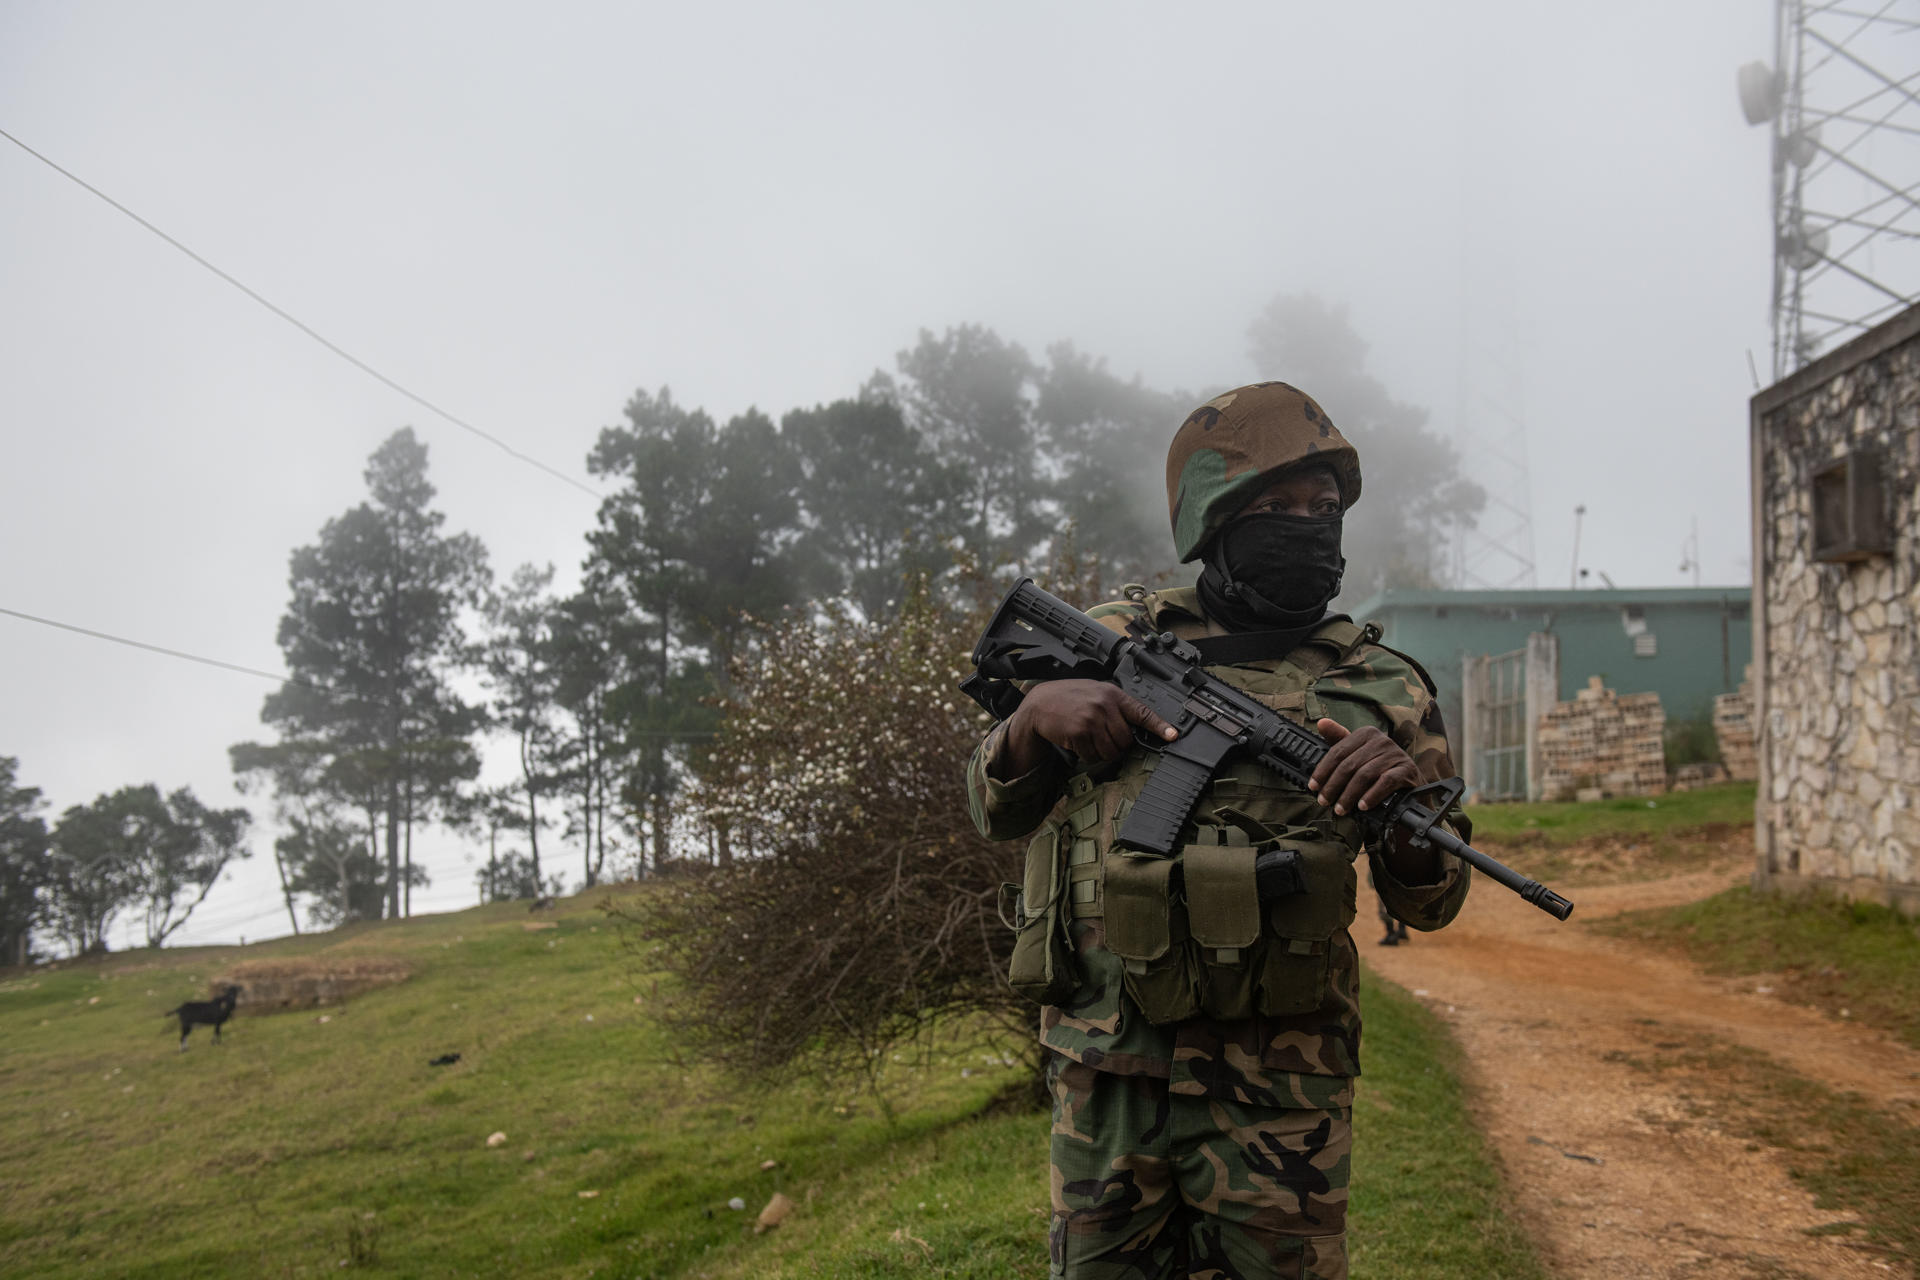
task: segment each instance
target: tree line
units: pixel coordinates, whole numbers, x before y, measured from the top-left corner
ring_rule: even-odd
[[[688,860],[723,866],[766,847],[768,826],[684,797],[727,758],[722,729],[738,734],[735,671],[767,646],[767,619],[841,616],[883,625],[914,589],[952,594],[958,564],[1032,572],[1068,547],[1103,590],[1169,576],[1162,460],[1170,432],[1205,393],[1157,390],[1062,342],[1037,359],[984,326],[961,326],[919,338],[849,397],[772,417],[752,408],[723,422],[661,390],[636,392],[591,449],[586,466],[606,486],[572,592],[556,592],[553,567],[524,565],[497,577],[478,537],[448,530],[428,477],[428,451],[409,428],[396,432],[368,459],[365,497],[289,557],[289,600],[276,634],[289,677],[261,706],[266,736],[229,749],[239,789],[271,805],[279,890],[293,927],[405,916],[426,872],[411,857],[414,831],[437,823],[486,853],[475,880],[484,900],[554,892],[570,869],[581,886],[668,871]],[[48,830],[9,761],[0,794],[0,935],[17,958],[36,926],[78,951],[103,945],[107,920],[142,902],[152,946],[178,928],[231,858],[246,856],[247,811],[208,812],[186,793],[132,787],[70,811]],[[1365,348],[1339,311],[1303,294],[1276,298],[1248,330],[1255,367],[1291,372],[1362,445],[1369,498],[1348,522],[1349,599],[1381,585],[1435,585],[1448,538],[1484,501],[1416,409],[1395,401],[1365,369]],[[515,776],[498,787],[479,784],[483,743],[511,747]],[[162,831],[161,812],[183,835],[130,844],[127,831]]]

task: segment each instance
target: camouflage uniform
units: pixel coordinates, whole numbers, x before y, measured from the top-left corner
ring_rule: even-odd
[[[1359,1073],[1358,960],[1351,934],[1356,884],[1349,864],[1343,901],[1326,904],[1339,924],[1314,954],[1299,956],[1307,996],[1294,1012],[1226,1022],[1201,1016],[1155,1025],[1126,990],[1126,966],[1106,945],[1100,911],[1075,909],[1070,931],[1079,966],[1078,985],[1065,1003],[1041,1008],[1040,1041],[1052,1052],[1051,1275],[1079,1280],[1140,1280],[1172,1276],[1346,1280],[1345,1228],[1354,1079]],[[1343,621],[1325,624],[1287,658],[1208,668],[1299,724],[1329,717],[1351,730],[1373,724],[1409,753],[1425,781],[1454,775],[1436,700],[1418,667]],[[1261,423],[1234,418],[1235,400],[1270,414],[1276,398],[1296,416],[1293,457],[1324,452],[1349,506],[1360,488],[1354,453],[1309,399],[1283,384],[1259,384],[1209,401],[1183,425],[1168,464],[1169,493],[1178,550],[1189,560],[1222,522],[1215,509],[1243,503],[1260,488]],[[1076,775],[1055,755],[1024,776],[999,781],[986,771],[1005,731],[997,726],[968,764],[968,786],[973,820],[990,839],[1056,832],[1062,857],[1090,865],[1077,846],[1104,853],[1115,830],[1114,784],[1141,775],[1146,749]],[[1252,760],[1232,758],[1195,807],[1198,822],[1225,810],[1272,828],[1310,829],[1345,846],[1351,859],[1367,846],[1361,826]],[[1467,868],[1450,856],[1433,885],[1401,884],[1375,848],[1366,848],[1375,885],[1394,914],[1418,930],[1439,929],[1458,913],[1468,888]],[[1228,634],[1204,615],[1192,589],[1135,594],[1089,613],[1118,632],[1135,617],[1185,638]],[[1457,809],[1446,823],[1465,839],[1471,826]]]

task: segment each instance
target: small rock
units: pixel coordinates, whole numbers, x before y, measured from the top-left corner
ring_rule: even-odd
[[[594,1017],[591,1013],[584,1015],[584,1021],[590,1023],[594,1021]]]
[[[486,1140],[486,1146],[490,1148],[498,1147],[504,1145],[507,1141],[507,1135],[502,1131],[496,1131],[488,1136]]]
[[[326,1024],[332,1020],[332,1015],[320,1015],[316,1020],[317,1023],[322,1024]]]
[[[100,997],[96,996],[89,998],[87,1002],[90,1005],[97,1005],[100,1001]]]
[[[578,1197],[583,1200],[596,1198],[601,1194],[599,1190],[582,1190],[577,1193]]]
[[[736,1196],[728,1200],[727,1205],[728,1209],[735,1211],[743,1211],[746,1207],[746,1203],[743,1198]]]
[[[768,1159],[763,1161],[759,1167],[762,1172],[768,1172],[778,1168],[778,1161],[773,1159]]]
[[[755,1234],[760,1234],[777,1227],[794,1209],[794,1203],[782,1193],[776,1191],[758,1216],[755,1226]]]

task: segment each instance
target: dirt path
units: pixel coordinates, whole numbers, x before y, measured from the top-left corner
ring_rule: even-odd
[[[1503,1163],[1518,1215],[1530,1229],[1552,1274],[1561,1280],[1885,1277],[1913,1275],[1909,1268],[1841,1238],[1804,1233],[1849,1215],[1815,1208],[1812,1196],[1789,1177],[1777,1152],[1720,1129],[1678,1083],[1633,1067],[1623,1056],[1650,1057],[1706,1036],[1763,1051],[1789,1070],[1839,1090],[1853,1090],[1911,1123],[1920,1121],[1920,1055],[1883,1034],[1755,992],[1767,980],[1708,977],[1681,960],[1598,934],[1584,924],[1624,910],[1692,901],[1743,880],[1747,861],[1739,858],[1710,870],[1659,881],[1566,891],[1578,908],[1564,925],[1488,882],[1477,884],[1461,917],[1447,929],[1394,949],[1375,946],[1374,902],[1363,884],[1356,934],[1368,965],[1416,994],[1451,1024],[1468,1057],[1482,1126]],[[1726,1078],[1707,1081],[1709,1088],[1739,1088]]]

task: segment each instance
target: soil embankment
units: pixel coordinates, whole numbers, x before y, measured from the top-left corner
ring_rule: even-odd
[[[1481,1124],[1503,1164],[1518,1215],[1530,1229],[1552,1274],[1566,1280],[1911,1277],[1911,1269],[1844,1228],[1849,1214],[1816,1208],[1811,1194],[1789,1176],[1781,1153],[1721,1124],[1752,1079],[1737,1069],[1717,1070],[1702,1046],[1732,1046],[1764,1053],[1782,1068],[1835,1090],[1855,1092],[1888,1113],[1890,1123],[1920,1123],[1920,1054],[1877,1031],[1771,997],[1767,978],[1708,977],[1682,958],[1599,933],[1587,925],[1618,912],[1697,900],[1744,879],[1751,856],[1735,844],[1709,869],[1659,879],[1563,891],[1577,903],[1574,917],[1563,924],[1483,879],[1453,926],[1395,949],[1377,946],[1373,898],[1363,884],[1355,936],[1370,967],[1413,992],[1449,1023],[1466,1054]],[[1686,1073],[1649,1072],[1643,1063],[1677,1053],[1694,1055]]]

